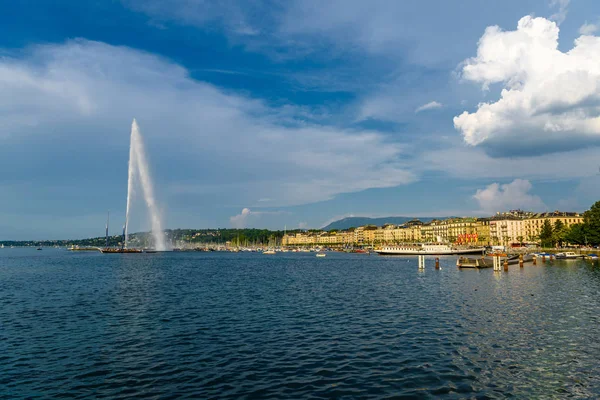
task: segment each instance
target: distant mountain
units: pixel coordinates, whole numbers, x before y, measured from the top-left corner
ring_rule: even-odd
[[[423,222],[428,222],[434,219],[444,219],[448,217],[413,217],[393,216],[388,217],[377,218],[361,217],[349,217],[333,222],[321,229],[328,231],[333,229],[340,230],[367,225],[372,225],[381,226],[385,224],[389,224],[400,225],[412,220],[417,219]]]

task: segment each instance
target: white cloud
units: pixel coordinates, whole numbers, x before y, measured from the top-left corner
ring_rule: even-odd
[[[238,229],[246,227],[248,223],[248,219],[252,216],[256,216],[258,215],[257,213],[253,213],[249,208],[243,208],[240,214],[230,217],[230,222],[233,227]]]
[[[538,196],[529,193],[532,187],[531,183],[527,180],[520,179],[516,179],[508,184],[502,184],[494,183],[489,185],[484,189],[479,189],[473,197],[479,204],[481,210],[491,214],[500,211],[504,211],[514,209],[520,209],[536,211],[544,210],[546,207],[542,201]]]
[[[207,195],[216,196],[221,203],[235,199],[237,204],[264,204],[267,198],[270,207],[303,204],[330,199],[339,194],[374,188],[391,187],[412,182],[415,178],[403,161],[403,146],[375,132],[350,130],[316,124],[311,110],[292,106],[271,107],[260,100],[224,91],[212,85],[190,78],[187,70],[165,59],[129,48],[77,39],[64,44],[39,46],[29,49],[25,58],[0,58],[0,139],[0,158],[12,159],[16,170],[21,165],[30,169],[20,178],[28,181],[36,177],[30,171],[47,170],[34,152],[22,151],[17,156],[8,144],[18,146],[25,137],[34,144],[45,142],[65,150],[65,144],[86,143],[76,154],[71,153],[56,164],[54,173],[72,177],[71,182],[86,183],[91,176],[103,177],[108,162],[122,155],[125,167],[129,128],[133,115],[137,118],[146,141],[151,164],[157,177],[157,191],[165,196],[202,200]],[[96,185],[91,190],[103,190]]]
[[[415,113],[419,113],[419,112],[428,110],[437,109],[442,107],[444,106],[440,103],[436,101],[432,101],[419,107],[415,110]]]
[[[559,25],[565,20],[568,12],[568,7],[571,0],[551,0],[550,5],[552,7],[558,7],[557,12],[550,16],[550,19],[554,21]]]
[[[558,148],[566,142],[573,146],[583,147],[600,139],[600,37],[582,36],[575,40],[575,46],[565,54],[557,49],[559,29],[555,23],[546,19],[527,16],[520,19],[516,31],[503,31],[497,26],[488,27],[479,42],[477,56],[465,61],[462,70],[463,79],[481,84],[485,90],[492,84],[501,83],[504,87],[498,101],[479,104],[477,111],[470,113],[466,111],[454,118],[454,125],[462,134],[466,143],[472,145],[487,143],[492,145],[504,142],[522,145],[550,144],[556,143]]]
[[[586,21],[579,29],[579,33],[582,35],[592,35],[596,32],[598,31],[599,27],[597,24],[588,24]]]

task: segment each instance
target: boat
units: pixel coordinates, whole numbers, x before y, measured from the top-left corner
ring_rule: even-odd
[[[574,259],[581,258],[584,256],[574,253],[576,252],[565,252],[563,253],[557,253],[556,255],[556,259]]]
[[[263,251],[263,254],[267,254],[269,255],[276,254],[275,250],[270,249],[268,250]]]
[[[587,260],[598,260],[599,258],[597,254],[588,254],[583,257]]]
[[[128,248],[104,248],[100,249],[100,252],[105,253],[140,253],[144,252],[140,249]]]
[[[316,257],[324,257],[327,255],[324,253],[320,253],[320,252],[316,254]]]
[[[42,249],[43,248],[39,247],[35,250],[41,251]]]
[[[381,255],[449,255],[472,254],[484,254],[486,248],[468,248],[470,247],[463,248],[450,246],[446,244],[442,244],[436,243],[432,244],[428,243],[419,243],[415,244],[385,246],[375,249],[375,252]]]
[[[67,249],[67,250],[72,251],[101,251],[101,249],[96,247],[86,247],[72,246],[68,248]]]

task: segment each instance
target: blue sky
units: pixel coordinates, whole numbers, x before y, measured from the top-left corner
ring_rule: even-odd
[[[582,211],[600,198],[600,3],[594,0],[424,1],[205,1],[201,0],[47,1],[0,2],[0,239],[72,238],[102,235],[108,208],[115,234],[124,220],[129,130],[135,116],[143,134],[165,226],[172,228],[229,227],[318,227],[343,216],[411,215],[416,216],[483,215],[511,208]],[[138,200],[131,227],[132,231],[149,229],[143,204]]]

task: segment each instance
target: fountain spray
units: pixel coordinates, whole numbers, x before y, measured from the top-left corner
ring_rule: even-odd
[[[127,246],[129,220],[131,208],[135,187],[134,182],[139,181],[142,191],[150,216],[155,249],[159,251],[166,251],[167,247],[162,226],[162,219],[156,201],[154,193],[153,185],[142,139],[136,120],[134,119],[132,124],[130,144],[127,202],[125,232],[125,246]]]

